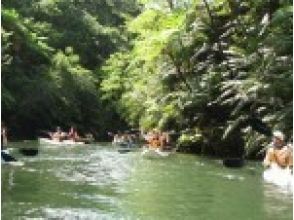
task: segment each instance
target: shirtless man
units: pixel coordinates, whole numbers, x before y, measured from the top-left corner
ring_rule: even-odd
[[[69,139],[74,141],[78,141],[80,138],[78,134],[77,129],[73,126],[72,126],[69,131],[67,137]]]
[[[66,132],[62,132],[61,128],[59,127],[57,127],[55,132],[52,134],[51,133],[51,138],[52,140],[61,141],[65,140],[67,136],[67,133]]]
[[[275,164],[279,166],[281,168],[285,168],[289,167],[292,171],[293,165],[293,154],[291,148],[288,147],[285,143],[285,138],[283,133],[279,131],[275,131],[274,133],[273,131],[273,138],[272,147],[270,147],[267,151],[265,158],[263,162],[264,166],[267,167],[271,166],[271,164]]]

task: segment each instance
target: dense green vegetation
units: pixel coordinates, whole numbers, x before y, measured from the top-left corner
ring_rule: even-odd
[[[103,68],[106,76],[102,84],[106,98],[113,101],[123,116],[133,125],[149,129],[155,127],[170,130],[175,130],[181,133],[178,143],[179,147],[184,150],[220,155],[239,155],[243,153],[243,146],[249,155],[253,150],[259,150],[268,139],[272,129],[280,129],[292,135],[292,3],[288,1],[207,1],[203,0],[168,5],[168,1],[161,5],[149,1],[142,13],[128,24],[128,30],[137,35],[132,42],[133,46],[131,50],[118,52],[112,55]]]
[[[79,1],[57,0],[28,0],[24,1],[2,1],[2,113],[3,119],[11,130],[10,134],[27,138],[35,135],[42,129],[51,129],[58,125],[65,128],[75,124],[82,131],[86,132],[90,131],[99,136],[103,136],[106,130],[111,129],[114,120],[118,127],[124,124],[111,106],[101,100],[100,84],[101,80],[100,67],[110,54],[127,45],[127,35],[124,27],[125,21],[138,13],[138,9],[132,0],[118,1]]]
[[[268,143],[272,129],[281,129],[291,140],[292,132],[292,22],[292,1],[252,0],[244,1],[222,0],[209,1],[205,0],[166,1],[143,0],[139,1],[131,0],[72,1],[64,0],[27,0],[2,2],[2,116],[13,130],[20,135],[36,134],[38,130],[51,128],[56,125],[67,126],[74,123],[82,130],[104,134],[108,131],[130,126],[145,129],[159,128],[163,130],[173,130],[178,137],[177,144],[180,150],[223,156],[239,156],[245,151],[246,155],[254,155]]]

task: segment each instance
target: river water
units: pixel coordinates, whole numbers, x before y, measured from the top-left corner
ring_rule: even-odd
[[[38,157],[25,157],[14,151],[14,155],[24,162],[25,166],[17,167],[2,164],[2,209],[1,216],[3,220],[24,219],[77,219],[81,220],[120,219],[147,219],[153,220],[160,219],[239,220],[292,220],[292,196],[290,192],[283,191],[272,185],[264,183],[262,177],[262,168],[258,162],[251,162],[241,169],[229,169],[222,166],[220,161],[191,155],[176,154],[164,159],[150,159],[142,158],[139,151],[121,154],[117,149],[106,144],[101,143],[89,146],[59,147],[40,146]],[[12,146],[32,146],[38,144],[33,142],[13,143]]]

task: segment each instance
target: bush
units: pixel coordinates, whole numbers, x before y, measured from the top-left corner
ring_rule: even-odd
[[[191,131],[187,133],[184,133],[178,138],[176,146],[177,146],[179,152],[186,152],[201,153],[201,151],[203,144],[203,138],[202,134],[198,131]]]

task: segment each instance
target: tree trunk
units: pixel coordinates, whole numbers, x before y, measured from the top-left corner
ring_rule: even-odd
[[[173,10],[174,7],[173,0],[167,0],[167,2],[169,6],[170,10]]]

